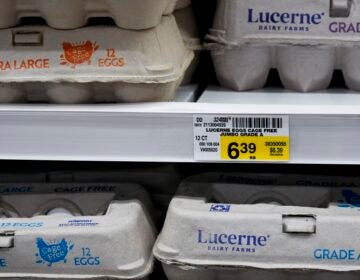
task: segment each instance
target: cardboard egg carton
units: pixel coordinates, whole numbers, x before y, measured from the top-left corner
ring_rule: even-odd
[[[0,199],[0,246],[2,253],[0,259],[0,279],[136,279],[146,279],[152,270],[154,262],[151,251],[156,235],[156,230],[153,223],[154,215],[152,207],[146,192],[139,185],[133,184],[103,183],[16,183],[0,185],[1,194]]]
[[[132,167],[124,165],[119,167],[99,170],[99,168],[89,169],[78,169],[63,171],[48,172],[47,179],[51,182],[55,183],[64,182],[70,183],[99,182],[122,182],[133,183],[141,185],[150,193],[174,195],[180,183],[181,179],[180,172],[176,166],[171,164],[161,164],[153,166],[137,164],[136,167]]]
[[[182,8],[190,4],[188,0],[103,0],[57,0],[53,1],[43,0],[4,0],[1,2],[0,21],[0,29],[10,28],[16,26],[22,18],[33,17],[40,17],[44,18],[49,26],[58,29],[74,29],[82,27],[86,25],[89,18],[102,17],[111,17],[119,27],[127,29],[140,30],[156,27],[161,21],[161,16],[171,14],[175,8]]]
[[[317,176],[308,178],[314,184],[330,184],[334,186],[288,185],[284,182],[299,181],[301,176],[260,175],[257,179],[256,175],[227,173],[218,174],[214,173],[192,177],[182,183],[175,198],[171,201],[164,227],[158,239],[153,251],[156,258],[161,261],[168,278],[172,280],[199,279],[209,280],[222,279],[340,279],[357,279],[360,274],[360,251],[357,241],[357,230],[360,224],[360,178],[328,178]]]
[[[182,82],[182,85],[190,84],[193,78],[193,76],[199,64],[200,60],[201,53],[204,49],[204,45],[201,41],[196,22],[194,13],[191,7],[187,7],[182,9],[174,11],[174,16],[179,27],[186,48],[194,53],[194,58],[187,71]]]
[[[347,85],[350,89],[360,91],[360,71],[359,64],[360,54],[357,43],[359,39],[360,25],[359,0],[313,0],[305,2],[301,0],[282,0],[278,1],[268,0],[230,0],[219,0],[213,28],[210,32],[209,39],[214,42],[210,47],[219,81],[224,86],[232,89],[241,91],[261,88],[265,85],[270,68],[274,68],[278,70],[283,86],[287,89],[304,92],[323,90],[329,86],[335,69],[342,70]]]
[[[52,172],[46,175],[50,182],[70,182],[74,183],[87,182],[123,182],[139,184],[147,190],[153,202],[156,209],[160,211],[162,215],[165,215],[168,206],[179,185],[181,178],[179,171],[174,165],[167,165],[149,166],[145,165],[143,166],[138,164],[135,168],[126,167],[126,166],[110,170],[101,170],[97,169],[91,170],[75,170]]]
[[[10,29],[0,31],[1,40],[0,45],[0,103],[33,102],[73,103],[112,102],[167,101],[174,99],[176,89],[181,82],[185,72],[193,58],[193,53],[185,48],[183,41],[173,16],[163,17],[161,24],[155,28],[143,31],[132,31],[111,27],[89,27],[77,30],[65,31],[56,30],[41,26],[29,26]]]
[[[161,215],[165,215],[168,206],[181,181],[181,177],[180,172],[176,165],[170,164],[158,164],[150,166],[146,164],[136,164],[136,166],[125,164],[104,168],[95,167],[91,165],[82,168],[76,167],[62,169],[58,166],[57,169],[50,169],[38,168],[29,173],[18,172],[14,173],[0,173],[0,181],[10,184],[17,183],[29,184],[27,183],[48,183],[57,184],[62,183],[71,184],[80,184],[97,182],[98,184],[102,183],[106,184],[114,182],[123,183],[128,183],[141,185],[148,193],[156,209],[159,210]]]

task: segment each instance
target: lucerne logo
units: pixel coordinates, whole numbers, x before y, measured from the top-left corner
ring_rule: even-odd
[[[277,24],[281,24],[304,25],[317,25],[321,24],[322,20],[326,13],[312,13],[314,14],[306,13],[296,13],[282,12],[284,13],[278,12],[266,12],[262,11],[258,12],[253,9],[248,9],[248,23],[256,23]]]

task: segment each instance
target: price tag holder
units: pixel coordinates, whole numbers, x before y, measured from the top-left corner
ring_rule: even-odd
[[[194,128],[194,157],[196,161],[257,161],[261,162],[274,161],[289,161],[290,157],[290,143],[289,120],[289,116],[267,115],[239,115],[235,116],[217,115],[195,115],[193,120]]]

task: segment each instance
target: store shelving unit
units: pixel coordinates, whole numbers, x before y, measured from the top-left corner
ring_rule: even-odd
[[[118,105],[49,106],[45,105],[6,105],[0,107],[0,158],[16,160],[60,160],[83,161],[121,161],[144,162],[194,162],[193,116],[201,114],[219,115],[272,114],[289,116],[291,146],[289,163],[304,164],[360,164],[360,95],[349,92],[341,92],[334,90],[324,93],[309,94],[285,92],[274,89],[263,92],[233,92],[211,87],[202,93],[201,97],[195,103],[196,87],[187,87],[178,97],[179,102]]]

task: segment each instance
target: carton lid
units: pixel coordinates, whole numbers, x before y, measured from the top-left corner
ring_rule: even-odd
[[[185,180],[181,185],[176,196],[171,202],[164,227],[154,248],[154,256],[164,263],[181,267],[204,268],[216,267],[216,269],[249,267],[269,269],[300,269],[336,271],[356,271],[360,269],[356,260],[360,255],[360,251],[354,243],[358,238],[355,233],[360,224],[359,213],[360,189],[349,185],[341,187],[317,187],[261,183],[266,181],[265,174],[258,180],[259,184],[243,183],[244,179],[256,180],[249,175],[242,175],[242,181],[224,182],[214,179],[234,174],[221,174],[217,173],[198,176]],[[359,183],[359,179],[342,178],[322,180],[318,177],[311,180],[319,182],[347,182],[355,181]],[[276,175],[270,176],[266,179],[276,179]]]
[[[184,74],[193,57],[193,53],[185,48],[179,31],[173,16],[167,16],[162,19],[161,24],[155,28],[142,31],[134,31],[111,27],[100,26],[66,31],[56,30],[42,26],[25,26],[0,31],[1,40],[0,45],[0,82],[4,83],[15,82],[115,82],[138,83],[167,83],[179,80]]]
[[[312,1],[294,0],[219,0],[213,28],[210,33],[209,39],[232,48],[245,44],[276,45],[347,45],[354,46],[359,39],[358,35],[360,30],[360,15],[358,11],[359,0],[320,0]]]
[[[175,7],[177,0],[103,0],[78,0],[74,1],[68,0],[3,0],[0,12],[0,29],[4,29],[16,26],[21,18],[32,17],[43,17],[49,26],[56,29],[76,29],[85,26],[89,18],[104,17],[111,17],[118,27],[126,29],[141,30],[152,28],[157,26],[160,22],[162,15],[168,15],[172,13]]]

